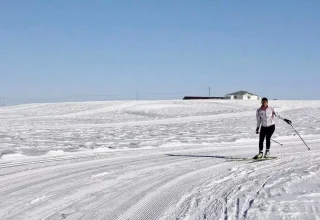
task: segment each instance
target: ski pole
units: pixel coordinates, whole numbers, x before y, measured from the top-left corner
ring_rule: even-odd
[[[292,124],[290,123],[291,126],[298,135],[302,141],[303,141],[306,146],[307,146],[308,150],[310,150],[310,148],[302,138],[295,128],[294,128]]]
[[[284,145],[272,139],[270,140],[272,141],[282,146]],[[259,132],[256,133],[259,134]]]
[[[272,141],[282,146],[284,145],[272,139],[270,140]]]

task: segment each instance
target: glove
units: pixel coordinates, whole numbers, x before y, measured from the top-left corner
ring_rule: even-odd
[[[256,134],[259,134],[259,127],[257,127],[256,132]]]
[[[287,119],[285,119],[283,120],[289,124],[293,123],[290,121],[292,120]]]

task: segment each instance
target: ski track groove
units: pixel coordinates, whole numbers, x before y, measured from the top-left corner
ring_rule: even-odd
[[[119,207],[117,208],[112,209],[111,211],[106,214],[105,212],[99,211],[97,212],[99,213],[97,217],[94,217],[94,219],[116,219],[119,214],[131,206],[132,206],[132,202],[128,201],[127,201],[123,203],[122,199],[118,198],[113,198],[116,199],[111,202],[114,203],[119,204]],[[149,181],[148,180],[149,186],[140,191],[137,191],[140,193],[132,195],[128,200],[132,199],[135,200],[143,198],[147,194],[149,189],[150,190],[154,188],[154,187],[158,187],[165,183],[165,182],[170,180],[173,176],[162,175],[164,176],[156,177],[151,180],[158,180],[162,179],[161,181],[157,182],[153,182],[151,185]],[[105,203],[110,201],[111,199],[103,203],[99,204],[95,207],[94,206],[94,211],[97,209],[102,208]],[[82,217],[82,219],[89,219],[89,218],[93,219],[90,213]],[[125,190],[121,194],[126,192],[129,190]]]
[[[121,194],[122,195],[135,189],[139,187],[143,186],[143,184],[148,183],[148,182],[158,180],[164,177],[165,177],[165,175],[161,175],[161,176],[148,179],[146,178],[145,180],[133,185],[130,187],[114,195],[106,200],[104,200],[101,202],[95,205],[95,201],[90,201],[86,204],[90,204],[90,206],[85,207],[85,209],[89,209],[90,207],[90,213],[84,214],[79,213],[75,216],[70,215],[72,216],[70,218],[71,220],[76,219],[105,219],[104,217],[105,213],[103,212],[101,215],[101,211],[96,209],[111,201],[115,204],[121,204],[122,200]],[[56,213],[51,216],[44,218],[47,219],[57,219],[53,216],[58,216],[60,215]],[[84,203],[83,205],[79,204],[77,209],[80,210],[81,208],[84,209]],[[59,213],[63,213],[65,209],[64,210],[60,210]],[[154,182],[154,184],[158,184],[158,182]],[[150,187],[153,187],[152,183]],[[74,206],[74,204],[71,205]]]
[[[5,182],[5,180],[2,180],[3,183],[0,185],[0,189],[2,186],[15,184],[22,183],[29,180],[30,178],[30,174],[25,172],[25,171],[36,172],[34,173],[39,173],[38,175],[32,174],[32,179],[38,178],[43,176],[43,169],[46,169],[50,167],[38,167],[38,168],[30,170],[26,170],[9,174],[6,175],[10,177],[9,181]],[[55,171],[55,173],[60,173],[61,176],[61,172],[67,172],[72,168],[76,167],[76,168],[84,170],[88,168],[78,168],[81,165],[90,165],[97,164],[95,168],[91,168],[91,169],[95,169],[97,167],[103,167],[101,163],[104,163],[111,159],[109,158],[105,158],[107,159],[102,159],[91,161],[82,161],[78,163],[74,163],[66,164],[68,165],[62,164],[54,165],[53,168],[57,169],[61,167],[63,169]],[[146,160],[144,159],[136,159],[131,161],[123,162],[112,163],[112,165],[108,164],[107,163],[104,167],[113,167],[111,166],[128,165],[138,164],[141,162]],[[19,180],[17,181],[9,175],[14,175],[17,174],[19,178]],[[166,157],[162,155],[160,156],[153,157],[160,159],[162,156],[162,158]],[[27,173],[22,176],[18,175],[22,172]],[[23,177],[26,179],[21,179]]]
[[[174,158],[166,157],[170,162],[171,160],[173,165],[176,163],[181,164],[182,161],[188,162],[188,160],[187,160],[183,158]],[[163,166],[161,163],[164,161],[157,161],[160,158],[155,158],[155,159],[158,165],[154,167],[153,168],[153,169],[158,168],[163,168]],[[59,191],[54,194],[55,195],[59,195],[69,191],[69,189],[68,188],[61,191]],[[149,164],[143,164],[143,166],[139,168],[143,171],[144,172],[145,172],[144,169],[151,165]],[[141,163],[141,161],[145,161],[146,160],[142,160],[140,161],[133,161],[132,160],[131,165],[137,163]],[[84,182],[79,182],[76,186],[80,186],[84,184]],[[136,172],[137,167],[132,167],[132,171],[134,171]],[[198,158],[196,158],[191,161],[196,161],[201,160]],[[87,184],[91,183],[93,180],[90,179]],[[70,189],[75,188],[75,186],[71,186],[70,185]],[[94,167],[100,169],[101,168],[101,164],[100,166]],[[97,170],[94,170],[94,168],[89,169],[92,170],[96,172]],[[30,189],[30,185],[27,189],[28,192]],[[29,199],[29,200],[34,197],[32,195]],[[52,184],[51,185],[47,185],[49,189]],[[47,180],[43,183],[47,184]],[[131,170],[126,170],[126,172],[130,171]],[[100,172],[103,170],[98,170]],[[88,175],[90,174],[86,175],[84,176],[90,176]],[[98,180],[96,177],[95,180]],[[88,171],[84,171],[85,173]],[[54,185],[57,183],[53,183]],[[32,209],[32,208],[33,207],[29,208]],[[110,165],[105,165],[108,166]],[[105,171],[104,169],[103,171]],[[77,174],[79,174],[78,172]],[[64,182],[63,180],[62,182]],[[41,183],[40,181],[39,183]],[[33,184],[29,184],[31,185]],[[39,187],[38,185],[37,187]],[[189,161],[190,162],[190,159]],[[69,176],[70,178],[70,175]]]
[[[71,174],[66,177],[63,173],[60,177],[61,179],[59,180],[63,180],[66,178],[68,179],[69,178],[73,175],[77,175],[81,174],[81,176],[88,176],[91,174],[90,172],[105,171],[103,168],[111,166],[108,164],[104,166],[101,166],[101,165],[93,167],[89,169],[88,168],[83,171],[84,172],[78,173],[80,172],[75,172]],[[57,180],[57,178],[47,178],[49,179],[45,179],[45,181],[39,181],[30,183],[27,185],[20,186],[18,189],[22,189],[29,193],[30,196],[30,190],[32,187],[43,188],[43,186],[36,185],[35,183],[40,183],[49,184],[48,187],[49,189],[51,185],[55,186],[57,184],[55,183],[51,183],[50,180]],[[91,182],[95,180],[99,180],[96,178],[94,179],[85,180],[84,182],[80,182],[74,186],[78,186],[79,186],[83,184],[86,181],[90,183]],[[55,194],[57,195],[69,190],[69,189],[65,189],[62,191],[57,191]],[[135,161],[131,161],[130,164],[135,164],[140,162]],[[28,198],[26,196],[26,199],[29,199],[29,200],[34,197],[32,195]],[[16,193],[19,192],[15,189],[12,189],[12,191]],[[147,167],[148,165],[146,164],[143,166]],[[133,170],[137,168],[135,167],[131,169]],[[73,186],[69,187],[71,188],[71,189],[75,187]],[[177,161],[184,160],[182,159],[181,159]],[[87,174],[88,172],[90,173],[88,174]]]
[[[96,213],[96,210],[102,206],[106,203],[110,201],[112,199],[108,199],[108,200],[102,202],[91,208],[92,210],[90,211]],[[172,177],[170,175],[170,178],[164,178],[167,180],[165,181],[160,181],[161,185],[162,184]],[[128,190],[130,189],[126,190],[116,195],[118,195],[118,196],[124,193],[125,192],[130,191]],[[156,177],[156,180],[161,179],[158,177]],[[158,184],[159,186],[159,183],[154,183],[154,184]],[[113,201],[114,204],[117,201]],[[162,177],[167,177],[165,176],[160,176]],[[120,201],[121,201],[121,198],[119,198]],[[151,186],[154,187],[153,185]],[[89,215],[91,214],[86,214]],[[178,163],[180,163],[179,161]],[[117,199],[119,199],[117,198],[115,198]],[[100,219],[99,217],[98,219]]]
[[[164,188],[160,186],[162,186],[167,182],[169,185],[169,183],[172,184],[175,182],[173,181],[168,181],[169,180],[175,179],[177,178],[177,174],[171,174],[173,175],[169,177],[167,181],[163,182],[161,184],[157,184],[157,188],[156,186],[155,189],[152,194],[158,194],[159,192],[159,188]],[[97,219],[106,219],[104,218],[111,219],[116,219],[119,214],[119,213],[123,212],[123,207],[123,205],[122,205],[119,211],[114,210],[114,214],[109,214],[108,217],[106,217],[102,216]],[[147,203],[149,203],[148,200],[144,203],[140,204],[142,202],[137,203],[139,204],[141,205],[136,205],[135,209],[134,210],[137,210],[143,206]],[[132,204],[129,202],[128,201],[129,205],[125,206],[124,207],[125,207],[129,208]],[[125,219],[125,217],[121,217],[120,219]],[[147,198],[151,196],[149,195],[145,196],[147,197]],[[146,198],[143,197],[142,200],[145,200]],[[184,175],[186,174],[182,174],[179,176]],[[140,216],[141,218],[143,217],[141,216]],[[166,183],[165,185],[167,185]],[[157,199],[156,201],[158,201]],[[133,212],[135,211],[131,211]]]
[[[151,193],[139,203],[132,208],[128,210],[125,214],[118,218],[120,220],[124,220],[128,219],[137,220],[143,219],[147,220],[152,219],[158,219],[160,216],[173,202],[178,200],[184,193],[192,188],[200,182],[202,178],[206,176],[208,171],[213,168],[216,169],[217,166],[222,166],[228,162],[215,164],[209,167],[201,168],[195,171],[188,172],[181,175],[175,178],[171,181],[167,183],[155,192]],[[150,209],[150,205],[152,207],[157,207],[157,209]],[[204,173],[200,177],[198,176],[200,173]],[[179,184],[182,181],[187,183]],[[197,179],[193,179],[196,175]],[[145,213],[147,209],[149,212]],[[191,184],[192,181],[195,184]],[[164,194],[165,196],[160,196]],[[162,209],[158,208],[162,207]],[[179,190],[176,189],[179,188]]]
[[[15,188],[27,188],[36,185],[43,182],[47,183],[51,180],[55,180],[61,178],[71,177],[73,175],[86,174],[84,173],[95,171],[93,170],[99,169],[103,169],[108,167],[112,167],[108,164],[104,165],[99,164],[95,166],[90,168],[81,168],[71,173],[67,173],[70,169],[69,167],[62,170],[57,171],[53,173],[58,175],[55,176],[53,175],[49,178],[40,179],[43,177],[43,171],[40,172],[39,175],[33,175],[32,178],[33,179],[41,178],[38,180],[33,182],[29,182],[28,184],[20,186],[19,184],[25,184],[25,181],[29,181],[30,177],[26,177],[26,179],[23,179],[16,182],[6,182],[2,185],[0,185],[0,187],[8,184],[13,185],[12,188],[11,190],[2,191],[0,190],[1,193],[5,194],[9,194],[13,192],[17,192]],[[135,164],[140,162],[138,161],[130,161],[132,162],[124,163],[124,165],[130,165]],[[122,163],[118,163],[120,164],[116,164],[119,165]],[[15,183],[17,186],[14,185]],[[112,165],[115,166],[117,166],[116,165]],[[78,166],[80,165],[75,165]]]

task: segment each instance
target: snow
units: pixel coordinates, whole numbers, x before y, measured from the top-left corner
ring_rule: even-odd
[[[273,138],[284,146],[272,142],[271,155],[278,159],[258,162],[246,159],[256,154],[258,150],[258,139],[255,133],[255,112],[259,105],[259,101],[228,100],[197,100],[195,101],[124,101],[42,104],[32,104],[0,108],[0,219],[125,219],[189,219],[241,219],[320,219],[320,118],[320,101],[280,101],[271,100],[270,104],[283,116],[292,120],[294,126],[311,148],[310,152],[291,127],[283,121],[276,119],[276,131]]]

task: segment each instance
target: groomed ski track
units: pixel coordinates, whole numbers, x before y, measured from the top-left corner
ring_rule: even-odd
[[[157,101],[153,102],[113,102],[54,104],[41,104],[3,108],[0,112],[3,124],[1,128],[3,157],[0,161],[0,219],[16,220],[27,219],[103,219],[140,220],[163,219],[241,219],[320,219],[320,139],[319,122],[314,120],[320,112],[320,102],[302,101],[275,102],[275,106],[286,106],[278,110],[299,124],[298,129],[312,150],[308,151],[301,141],[283,122],[277,121],[277,140],[284,144],[282,147],[272,143],[272,154],[278,156],[278,159],[256,162],[241,159],[251,157],[257,152],[257,140],[254,134],[255,126],[255,109],[258,103],[248,102],[222,101],[186,102],[176,101]],[[112,132],[112,139],[100,139]],[[31,155],[34,151],[42,154]],[[103,123],[98,123],[100,116]],[[10,142],[15,144],[12,148]]]

